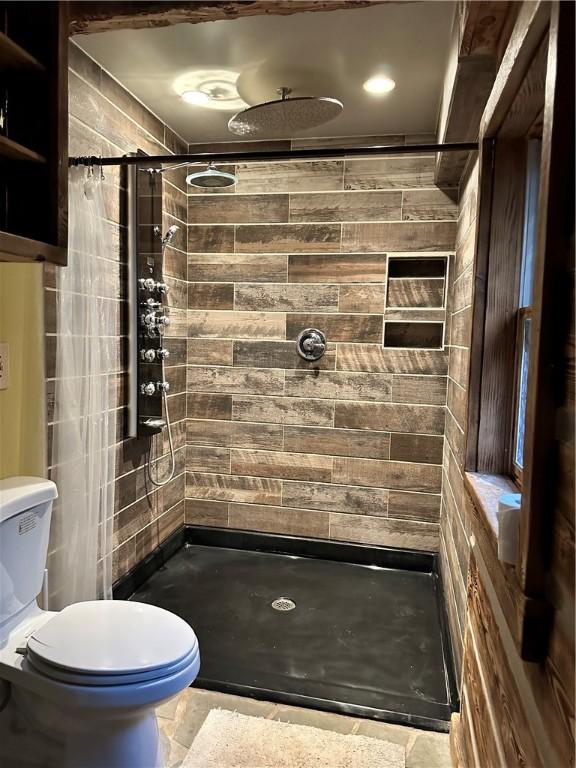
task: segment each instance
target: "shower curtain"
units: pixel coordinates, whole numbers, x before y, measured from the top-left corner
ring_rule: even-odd
[[[57,270],[56,319],[57,337],[54,420],[51,459],[51,477],[57,484],[59,496],[53,510],[50,551],[48,562],[49,609],[58,610],[73,602],[101,598],[111,598],[116,406],[117,336],[114,307],[115,303],[106,287],[106,276],[114,273],[112,260],[117,261],[110,224],[106,224],[102,180],[82,169],[71,169],[69,198],[69,241],[68,266]]]

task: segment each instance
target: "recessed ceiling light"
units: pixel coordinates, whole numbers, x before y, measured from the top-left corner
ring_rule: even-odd
[[[206,93],[199,90],[187,90],[181,93],[181,98],[186,102],[195,105],[204,105],[210,101],[210,96]]]
[[[246,107],[246,103],[240,98],[236,85],[240,73],[232,70],[202,69],[197,69],[184,72],[175,79],[172,86],[175,93],[189,103],[199,106],[209,110],[237,111]]]
[[[371,94],[378,95],[387,93],[391,91],[395,88],[396,84],[394,80],[384,75],[380,75],[369,78],[363,85],[364,90]]]

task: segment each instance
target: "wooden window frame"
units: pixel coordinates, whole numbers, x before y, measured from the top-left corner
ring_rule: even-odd
[[[545,658],[551,613],[546,594],[557,480],[555,408],[559,386],[557,372],[563,340],[558,328],[567,328],[564,277],[573,233],[574,105],[574,4],[557,1],[523,3],[483,117],[480,133],[478,220],[473,325],[469,381],[469,416],[466,451],[466,487],[475,512],[473,529],[500,605],[515,605],[518,610],[503,612],[522,659],[536,662]],[[505,260],[508,252],[519,254],[520,205],[512,206],[508,184],[508,216],[503,216],[502,189],[495,182],[495,173],[502,170],[501,143],[529,137],[531,121],[542,133],[536,243],[530,337],[528,387],[525,424],[519,545],[516,566],[505,566],[498,560],[495,530],[479,489],[482,479],[493,477],[492,490],[510,476],[511,429],[516,397],[516,372],[510,365],[518,345],[518,282],[521,259]],[[543,91],[543,110],[533,95]],[[519,162],[515,162],[514,174],[519,177]],[[498,286],[493,277],[508,282]]]

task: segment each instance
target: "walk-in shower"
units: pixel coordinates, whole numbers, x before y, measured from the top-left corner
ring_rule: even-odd
[[[137,190],[131,260],[134,265],[135,330],[141,341],[136,362],[136,430],[151,435],[151,424],[166,436],[165,390],[142,395],[140,385],[165,381],[153,344],[172,351],[167,375],[173,385],[170,407],[181,428],[174,435],[178,468],[168,494],[177,504],[168,537],[154,524],[152,545],[116,586],[116,594],[169,608],[194,626],[204,650],[200,686],[446,731],[456,699],[435,543],[441,479],[438,454],[443,443],[445,290],[450,276],[452,223],[414,225],[423,240],[415,249],[412,224],[383,224],[406,234],[393,253],[373,253],[375,245],[349,240],[342,249],[340,223],[251,226],[272,215],[268,206],[280,203],[307,222],[340,196],[314,195],[336,178],[330,190],[343,187],[342,158],[358,176],[339,213],[344,223],[352,205],[377,206],[402,204],[402,191],[365,193],[364,169],[375,156],[414,155],[378,165],[383,177],[392,168],[431,179],[433,156],[445,146],[404,144],[391,147],[354,147],[125,158]],[[248,178],[255,194],[275,176],[287,180],[292,184],[302,176],[320,174],[306,197],[298,185],[294,193],[254,198],[266,210],[246,213]],[[232,187],[212,196],[208,187],[188,196],[185,178],[210,171],[239,176],[241,196]],[[141,314],[151,314],[150,325],[173,312],[166,346],[154,330],[151,340]],[[298,235],[314,230],[319,239],[287,244],[287,230]],[[158,293],[166,253],[171,294]],[[253,327],[265,312],[270,331],[252,339]],[[291,164],[291,160],[335,159],[332,163]],[[418,204],[425,194],[410,192],[407,203]],[[188,242],[182,234],[172,222],[188,224]],[[343,224],[351,236],[367,225]],[[231,209],[251,221],[235,225]],[[161,476],[152,479],[162,481],[170,468],[164,455]],[[264,264],[268,286],[259,282]],[[392,221],[403,218],[394,210],[387,217]],[[454,206],[442,197],[449,216]],[[433,240],[429,229],[445,233]],[[288,246],[299,253],[285,257]],[[246,164],[273,161],[257,168]]]

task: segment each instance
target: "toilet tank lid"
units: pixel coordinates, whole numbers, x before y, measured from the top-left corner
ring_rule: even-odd
[[[0,480],[0,523],[19,513],[55,499],[58,495],[56,485],[51,481],[43,478],[26,476],[20,476]]]

